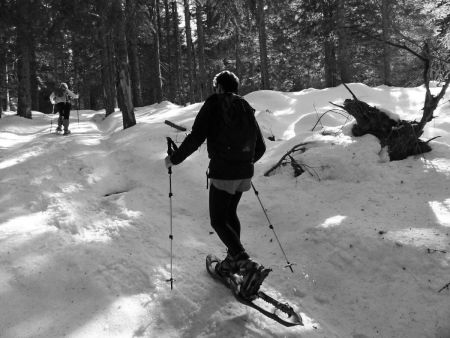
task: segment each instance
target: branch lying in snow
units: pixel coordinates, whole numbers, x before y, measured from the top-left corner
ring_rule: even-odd
[[[351,93],[352,96],[355,101],[358,101],[358,98],[356,96],[344,82],[343,84],[347,90]]]
[[[425,143],[429,143],[431,141],[440,137],[442,136],[437,136],[435,137],[434,137],[426,141],[425,142]]]
[[[164,120],[166,121],[164,123],[180,131],[185,131],[188,130],[184,127],[178,125],[168,120]]]
[[[316,123],[311,130],[311,131],[315,131],[314,130],[319,123],[320,123],[322,118],[328,113],[333,112],[338,114],[346,118],[347,120],[344,124],[347,122],[350,117],[350,115],[348,114],[346,114],[338,110],[334,109],[330,109],[321,115]],[[335,105],[334,103],[331,104]],[[344,110],[343,110],[344,112],[346,111]],[[340,107],[339,105],[338,107]]]
[[[450,282],[448,283],[441,288],[438,292],[439,293],[445,289],[449,289],[450,285]]]
[[[291,162],[290,162],[292,167],[294,171],[294,177],[297,177],[301,175],[305,171],[304,167],[300,164],[290,155],[288,156]]]
[[[284,155],[282,157],[274,166],[264,173],[264,176],[268,176],[276,169],[280,166],[281,166],[285,159],[293,153],[297,151],[305,152],[307,148],[306,147],[307,145],[313,143],[311,142],[304,142],[306,143],[301,143],[296,145],[293,147]]]
[[[285,154],[282,157],[274,166],[264,173],[264,176],[269,176],[272,172],[285,163],[285,161],[290,163],[294,171],[294,176],[296,177],[300,175],[304,172],[308,173],[312,176],[317,178],[320,182],[320,178],[317,172],[311,167],[303,163],[300,163],[294,159],[291,155],[295,152],[299,151],[303,154],[308,148],[308,146],[316,142],[306,142],[304,143],[298,144],[293,147]],[[286,161],[288,157],[290,161]]]

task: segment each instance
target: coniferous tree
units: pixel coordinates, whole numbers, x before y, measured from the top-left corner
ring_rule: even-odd
[[[364,2],[353,0],[279,0],[272,2],[257,0],[243,0],[229,1],[213,0],[179,1],[178,5],[187,8],[185,21],[190,24],[193,13],[197,30],[192,34],[189,25],[179,24],[177,0],[164,0],[161,4],[161,12],[157,16],[160,2],[121,0],[121,10],[125,9],[128,22],[125,49],[118,42],[117,18],[111,15],[114,2],[104,0],[42,1],[6,0],[0,2],[0,32],[6,40],[0,47],[7,50],[7,56],[1,67],[2,86],[0,94],[5,109],[6,73],[10,74],[7,87],[14,105],[18,102],[20,114],[31,109],[51,111],[48,96],[58,82],[66,82],[79,93],[83,107],[95,109],[106,108],[106,114],[113,113],[117,100],[121,108],[126,107],[118,75],[123,66],[119,58],[126,48],[134,108],[138,103],[140,84],[143,102],[148,105],[165,97],[178,103],[204,99],[208,94],[212,77],[224,68],[236,72],[241,80],[240,93],[244,94],[262,88],[271,88],[285,91],[334,86],[343,81],[363,82],[369,85],[390,84],[398,86],[419,85],[423,83],[423,62],[404,49],[396,48],[383,42],[405,43],[408,47],[428,41],[433,57],[430,64],[430,79],[445,82],[447,69],[445,50],[449,48],[449,5],[443,0],[406,1],[368,0]],[[15,20],[20,15],[24,16],[22,20]]]
[[[167,96],[169,100],[173,102],[175,100],[176,84],[175,75],[173,71],[175,70],[174,64],[176,61],[172,56],[173,52],[171,28],[171,13],[168,0],[164,0],[164,29],[165,33],[164,40],[166,46],[167,64],[167,83],[168,81],[167,90]]]
[[[104,99],[104,106],[107,117],[114,112],[118,100],[117,96],[116,79],[117,69],[115,57],[115,49],[114,44],[115,36],[111,22],[114,17],[113,14],[113,8],[107,4],[106,0],[97,2],[95,8],[98,14],[98,19],[96,19],[96,30],[99,34],[95,35],[99,42],[100,48],[99,55],[101,60],[100,65],[101,77]]]
[[[347,9],[345,0],[337,0],[336,13],[337,47],[337,61],[339,72],[340,80],[345,83],[349,83],[352,82],[351,71],[350,67],[351,65],[350,46],[348,34],[348,30],[346,27],[346,9]]]
[[[108,28],[107,23],[102,20],[101,29],[100,28],[101,36],[100,35],[101,43],[101,65],[101,75],[104,92],[105,100],[105,104],[106,116],[107,116],[113,113],[115,109],[117,99],[116,92],[115,80],[116,68],[114,52],[114,40],[113,36],[112,31]]]
[[[259,37],[260,63],[261,62],[260,68],[261,70],[261,89],[270,89],[269,68],[268,60],[267,43],[267,37],[266,30],[265,17],[264,0],[257,0],[256,5],[256,14]]]
[[[2,110],[10,111],[9,88],[9,65],[8,67],[9,59],[10,49],[7,36],[9,36],[8,29],[7,25],[0,25],[0,118]]]
[[[187,42],[186,53],[186,59],[188,74],[188,98],[189,102],[194,103],[194,77],[193,54],[192,34],[191,29],[191,20],[190,7],[189,0],[184,0],[184,8],[185,26],[186,44]]]
[[[196,0],[196,16],[197,38],[198,59],[199,69],[199,87],[200,101],[203,101],[209,92],[207,86],[205,56],[205,43],[203,19],[203,6],[200,0]]]
[[[154,86],[155,91],[154,92],[156,102],[161,102],[163,98],[162,85],[161,63],[160,50],[160,41],[159,24],[157,7],[159,4],[159,0],[151,0],[151,6],[150,4],[149,9],[151,20],[152,28],[154,60],[154,71],[155,75]]]
[[[119,108],[121,109],[122,113],[124,130],[137,124],[134,113],[134,107],[132,98],[131,83],[129,72],[128,53],[127,49],[126,32],[125,14],[123,11],[123,5],[122,0],[113,0],[112,7],[113,16],[115,19],[115,46],[117,61],[117,80],[116,84],[118,95]]]
[[[382,8],[381,12],[382,20],[382,38],[386,41],[390,39],[391,23],[391,18],[390,14],[391,10],[391,0],[382,0]],[[383,72],[382,76],[383,80],[383,84],[387,85],[391,85],[392,82],[391,77],[391,51],[390,53],[391,47],[387,44],[383,44]]]
[[[32,12],[31,4],[25,0],[16,0],[15,17],[17,30],[16,51],[18,59],[18,77],[19,81],[18,96],[18,109],[17,111],[18,115],[27,118],[32,118],[31,109],[32,102],[31,101],[31,74],[32,52],[31,44],[33,42],[30,38],[30,23],[31,19],[30,16]]]
[[[141,84],[140,69],[140,63],[138,51],[138,34],[137,30],[136,23],[138,19],[138,5],[135,0],[126,0],[127,23],[127,27],[126,34],[128,45],[128,51],[130,67],[130,75],[132,88],[133,98],[133,105],[139,107],[143,105],[142,98]]]
[[[175,75],[175,85],[178,101],[181,105],[185,103],[182,91],[182,86],[183,72],[182,65],[181,44],[180,40],[181,38],[179,28],[179,22],[177,2],[174,0],[171,3],[172,20],[173,28],[173,39],[175,47],[175,65],[174,69]]]

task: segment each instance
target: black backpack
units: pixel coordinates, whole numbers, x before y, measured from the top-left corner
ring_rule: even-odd
[[[66,90],[63,88],[59,87],[54,90],[54,93],[57,98],[58,97],[64,97],[66,93]]]
[[[224,94],[224,96],[219,98],[218,128],[217,136],[214,141],[215,155],[229,162],[253,163],[254,159],[257,134],[257,129],[254,114],[254,109],[243,99],[236,95]]]

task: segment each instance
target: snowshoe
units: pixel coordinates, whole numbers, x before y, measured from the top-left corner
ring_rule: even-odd
[[[223,276],[216,271],[216,266],[222,262],[216,256],[209,254],[206,259],[206,269],[213,278],[218,280],[232,290],[234,296],[240,303],[253,308],[268,317],[285,326],[289,326],[304,325],[301,317],[288,303],[282,303],[268,295],[264,292],[259,290],[262,283],[271,270],[265,268],[260,265],[250,274],[242,275],[238,273],[233,273]]]

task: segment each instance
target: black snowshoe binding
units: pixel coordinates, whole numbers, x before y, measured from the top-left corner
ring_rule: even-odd
[[[263,266],[250,259],[247,253],[243,252],[234,257],[229,254],[227,256],[223,261],[219,262],[215,265],[215,272],[224,279],[233,275],[239,280],[239,293],[241,297],[251,300],[257,293],[261,285],[272,269],[267,269]]]
[[[251,267],[246,267],[243,274],[243,278],[242,282],[240,286],[240,295],[244,298],[249,300],[254,299],[262,284],[265,279],[272,270],[271,269],[267,269],[263,266],[255,262],[251,262]]]

